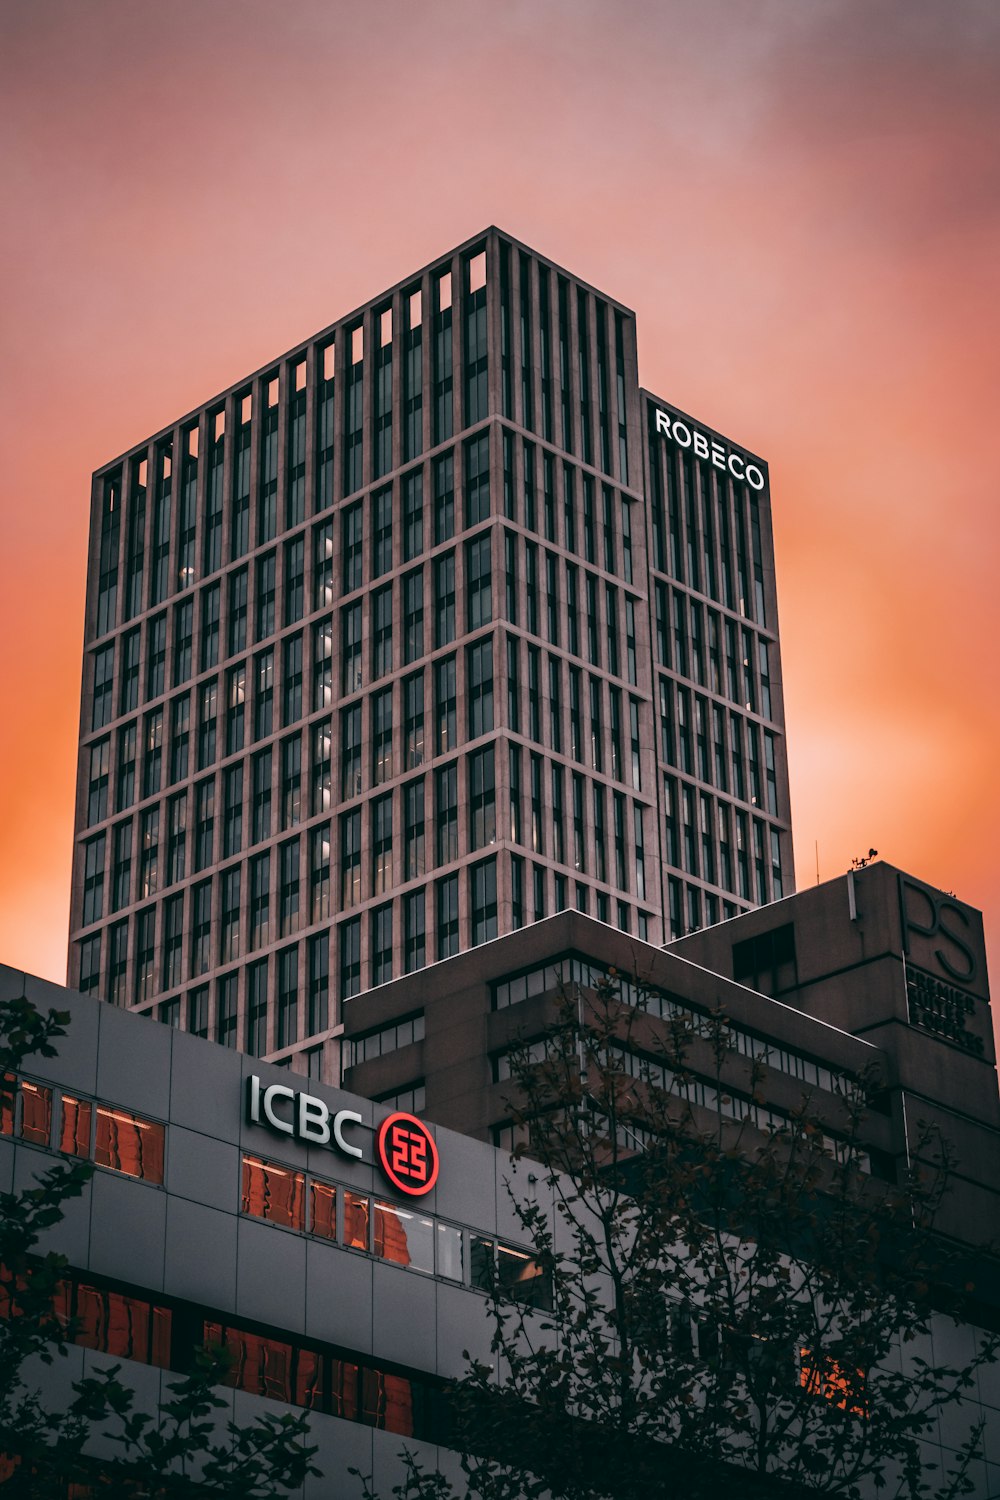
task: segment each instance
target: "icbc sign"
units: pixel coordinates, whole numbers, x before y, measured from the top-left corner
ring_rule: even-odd
[[[360,1112],[348,1109],[333,1110],[321,1099],[278,1082],[266,1085],[255,1074],[247,1080],[247,1121],[312,1146],[325,1146],[341,1154],[365,1161],[369,1148],[362,1148],[368,1132]],[[400,1192],[413,1197],[426,1195],[435,1185],[440,1167],[436,1145],[427,1127],[414,1115],[397,1111],[386,1118],[378,1128],[376,1138],[376,1162],[392,1186]]]
[[[422,1196],[432,1189],[438,1177],[439,1159],[435,1143],[425,1125],[412,1114],[397,1112],[386,1118],[379,1127],[377,1138],[377,1153],[381,1168],[392,1184],[400,1191],[411,1196]]]

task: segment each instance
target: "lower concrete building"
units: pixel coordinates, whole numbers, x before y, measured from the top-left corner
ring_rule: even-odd
[[[57,1157],[90,1159],[95,1175],[44,1245],[67,1256],[66,1309],[80,1319],[76,1348],[40,1376],[48,1398],[65,1400],[71,1381],[114,1358],[149,1405],[202,1340],[222,1341],[235,1356],[227,1412],[242,1424],[259,1411],[307,1407],[323,1478],[307,1482],[304,1496],[351,1497],[350,1466],[372,1473],[377,1494],[390,1494],[404,1442],[426,1461],[457,1473],[457,1457],[443,1445],[447,1382],[466,1371],[465,1350],[489,1358],[488,1288],[495,1280],[510,1299],[544,1309],[550,1290],[507,1196],[512,1171],[519,1193],[549,1195],[544,1173],[511,1160],[509,1051],[542,1035],[560,995],[590,996],[608,973],[643,1010],[653,1057],[657,1028],[723,1008],[735,1042],[722,1089],[701,1088],[698,1109],[733,1114],[766,1131],[810,1100],[836,1153],[849,1090],[861,1082],[875,1105],[865,1115],[863,1167],[875,1178],[896,1179],[914,1156],[922,1117],[943,1126],[960,1159],[945,1229],[957,1238],[987,1239],[997,1221],[1000,1122],[981,928],[973,910],[887,866],[876,866],[659,950],[572,911],[351,999],[345,1009],[345,1091],[9,969],[0,969],[0,998],[25,994],[41,1008],[69,1009],[72,1021],[56,1057],[27,1059],[22,1076],[6,1078],[0,1122],[0,1191],[23,1190]],[[977,1418],[986,1421],[985,1456],[971,1471],[977,1500],[1000,1494],[1000,1370],[987,1364],[926,1446],[927,1462],[947,1461]],[[938,1320],[926,1359],[963,1366],[1000,1315],[1000,1293],[987,1274],[979,1287],[975,1326]],[[696,1036],[689,1065],[695,1084],[701,1064]]]

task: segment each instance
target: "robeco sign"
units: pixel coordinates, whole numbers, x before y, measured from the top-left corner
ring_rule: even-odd
[[[315,1146],[326,1146],[347,1156],[364,1160],[364,1149],[350,1139],[354,1127],[364,1125],[362,1114],[352,1110],[331,1111],[324,1101],[280,1083],[263,1086],[258,1076],[250,1076],[247,1088],[247,1121]],[[394,1188],[410,1196],[422,1196],[434,1187],[439,1172],[439,1160],[436,1144],[426,1126],[413,1115],[398,1111],[386,1118],[379,1126],[376,1137],[377,1164]]]
[[[715,467],[729,472],[738,481],[748,483],[755,491],[763,491],[765,483],[764,474],[756,464],[747,461],[739,454],[726,449],[722,444],[657,407],[655,414],[655,430],[671,440],[680,448],[691,449],[700,458],[710,460]]]

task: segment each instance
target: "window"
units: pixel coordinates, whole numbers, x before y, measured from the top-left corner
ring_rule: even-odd
[[[268,748],[254,755],[251,764],[251,844],[258,844],[271,835],[271,804],[272,750]]]
[[[313,610],[328,608],[332,604],[334,595],[333,560],[333,521],[328,521],[313,529],[313,585],[312,606]]]
[[[252,397],[248,394],[237,398],[236,408],[240,419],[234,435],[234,453],[233,484],[230,538],[230,558],[236,558],[245,554],[249,545],[251,434]],[[275,534],[272,527],[268,535]]]
[[[361,920],[359,916],[341,924],[339,929],[340,957],[340,991],[342,998],[349,998],[359,993],[361,980]]]
[[[309,939],[307,947],[308,957],[308,1033],[313,1036],[329,1028],[329,978],[330,970],[329,947],[329,934],[325,932]],[[313,1232],[317,1232],[314,1223]]]
[[[188,1003],[188,1024],[187,1028],[190,1034],[203,1038],[207,1038],[209,1034],[209,989],[207,985],[202,985],[190,992]]]
[[[361,810],[357,809],[341,815],[340,821],[341,871],[341,906],[344,910],[354,905],[360,900],[361,870]]]
[[[167,615],[163,613],[150,621],[147,630],[147,700],[151,700],[161,695],[165,688],[165,670],[167,639]]]
[[[301,632],[285,640],[283,644],[283,677],[282,722],[284,727],[289,727],[302,719],[303,696],[302,692],[303,676],[303,644]]]
[[[488,432],[468,441],[464,448],[465,473],[465,523],[468,528],[489,518],[490,511],[489,438]]]
[[[393,561],[392,534],[392,490],[390,486],[375,492],[371,498],[373,540],[372,545],[372,577],[376,578],[392,570]]]
[[[235,1049],[237,1042],[237,1000],[238,978],[234,973],[220,978],[217,984],[216,1009],[217,1024],[216,1029],[216,1038],[219,1044]]]
[[[433,470],[434,490],[434,544],[437,545],[451,538],[454,534],[454,457],[452,453],[448,453],[434,460]]]
[[[215,762],[217,751],[217,680],[213,679],[198,687],[199,716],[198,725],[198,769],[203,770]]]
[[[139,696],[140,644],[140,633],[138,627],[126,632],[122,639],[122,672],[119,703],[119,713],[123,715],[133,711],[138,707]]]
[[[196,977],[208,971],[211,965],[210,937],[211,933],[211,882],[207,880],[193,886],[191,898],[191,911],[192,933],[190,968],[191,977]]]
[[[286,830],[297,825],[301,817],[301,738],[297,735],[282,742],[281,749],[281,829]]]
[[[392,586],[390,583],[372,594],[372,672],[375,679],[385,675],[392,670],[393,659],[392,627],[393,623]]]
[[[448,644],[455,639],[455,560],[453,552],[448,552],[434,561],[435,611],[435,628],[434,645],[436,649]]]
[[[255,635],[258,642],[275,633],[276,570],[276,554],[272,552],[257,560],[256,569],[256,606]]]
[[[464,426],[471,426],[488,416],[488,361],[486,287],[486,251],[482,251],[465,263],[464,270],[466,279],[464,313],[464,364],[465,378],[464,401]]]
[[[422,417],[423,413],[422,390],[423,383],[422,360],[423,349],[422,326],[422,295],[419,289],[403,296],[403,304],[406,320],[404,332],[404,413],[403,454],[404,462],[415,457],[423,450]]]
[[[404,972],[410,973],[422,968],[426,961],[426,925],[425,894],[422,889],[408,894],[404,899]]]
[[[288,395],[288,425],[286,513],[286,524],[290,527],[301,523],[305,518],[306,395],[307,363],[303,358],[290,371],[293,386]]]
[[[392,691],[391,687],[372,695],[372,752],[373,758],[372,771],[373,785],[378,786],[390,780],[393,775],[392,722]]]
[[[376,986],[389,981],[393,977],[392,930],[392,904],[388,903],[372,911],[371,921],[372,985]]]
[[[439,960],[457,954],[459,944],[459,885],[457,873],[438,881],[436,885],[437,923],[437,955]]]
[[[103,899],[106,845],[106,837],[104,833],[87,842],[84,847],[84,880],[82,925],[86,927],[99,920],[103,914]]]
[[[375,365],[373,398],[374,443],[373,466],[376,477],[385,474],[392,468],[392,413],[393,373],[392,312],[391,306],[375,314],[374,323],[377,336],[374,360]]]
[[[190,695],[186,693],[172,700],[170,707],[171,716],[170,785],[186,779],[189,771],[190,713]]]
[[[118,557],[120,538],[121,494],[121,472],[104,481],[98,566],[98,597],[96,635],[100,637],[113,628],[117,621]]]
[[[246,664],[241,663],[226,672],[226,756],[232,755],[243,749],[245,736]]]
[[[425,873],[425,805],[424,782],[422,778],[403,787],[404,827],[404,881],[414,880]]]
[[[305,606],[305,540],[303,536],[298,536],[285,544],[284,553],[284,625],[291,625],[302,618]]]
[[[347,507],[342,515],[343,567],[343,593],[350,593],[363,585],[363,504],[359,501]]]
[[[310,803],[311,816],[330,810],[332,796],[332,730],[328,720],[310,727],[311,758],[310,783],[311,788]]]
[[[278,850],[279,870],[279,936],[284,937],[298,931],[300,900],[300,840],[296,838],[280,846]]]
[[[424,713],[423,672],[421,671],[406,679],[403,685],[404,717],[404,759],[405,769],[413,769],[422,764],[424,757]]]
[[[434,315],[433,320],[433,376],[434,380],[433,441],[435,445],[452,437],[454,419],[453,406],[452,292],[451,271],[444,271],[432,283]]]
[[[228,577],[228,656],[238,655],[246,650],[248,635],[247,629],[248,607],[248,569],[244,567],[231,572]],[[178,608],[190,608],[190,605]]]
[[[61,1119],[58,1143],[60,1153],[76,1157],[89,1158],[91,1153],[91,1140],[93,1109],[92,1102],[64,1094],[61,1099]],[[22,1082],[21,1088],[26,1090],[26,1083]],[[29,1098],[25,1093],[25,1106]],[[46,1139],[42,1144],[48,1144],[46,1131]]]
[[[145,899],[156,894],[159,884],[158,875],[159,857],[159,807],[154,807],[143,812],[140,823],[141,833],[140,898]]]
[[[98,988],[100,979],[101,934],[98,933],[82,941],[79,945],[80,960],[79,965],[79,988],[82,993],[90,993]]]
[[[249,913],[250,927],[249,950],[253,951],[265,945],[269,941],[270,929],[270,851],[265,851],[250,860],[248,865],[249,883]]]
[[[361,603],[350,604],[340,611],[340,647],[343,659],[343,694],[355,693],[363,680],[363,664],[361,664]]]
[[[317,420],[317,510],[324,510],[333,504],[334,494],[333,452],[334,445],[335,357],[335,346],[333,341],[318,351],[317,370],[319,389]]]
[[[457,709],[456,658],[452,656],[435,663],[435,754],[445,753],[457,745]]]
[[[405,1017],[364,1035],[344,1042],[344,1067],[353,1067],[378,1057],[388,1054],[422,1040],[425,1034],[424,1011],[416,1011]]]
[[[371,814],[372,854],[372,895],[379,895],[387,891],[393,885],[393,857],[392,794],[373,800]]]
[[[113,717],[113,708],[114,642],[93,653],[93,695],[91,729],[96,730],[104,727]]]
[[[341,711],[340,717],[341,731],[341,796],[346,801],[362,792],[361,703]]]
[[[202,590],[201,597],[201,624],[200,669],[203,672],[218,665],[220,650],[220,625],[221,585],[216,583]]]
[[[204,571],[206,575],[216,571],[221,564],[222,556],[221,540],[222,536],[223,484],[225,443],[225,410],[221,409],[208,414],[208,433],[210,437],[204,544]]]
[[[240,954],[240,915],[241,869],[237,866],[223,872],[220,878],[221,892],[221,907],[220,962],[226,963],[238,958]]]
[[[158,1183],[163,1183],[164,1139],[164,1128],[162,1124],[147,1121],[129,1112],[107,1105],[98,1104],[96,1111],[96,1132],[94,1158],[95,1163],[143,1180]]]
[[[492,731],[494,724],[493,699],[493,647],[492,638],[487,638],[467,648],[467,689],[469,700],[469,736],[473,739]]]
[[[254,710],[254,740],[268,737],[273,731],[274,665],[274,654],[272,648],[258,654],[254,660],[255,685]]]
[[[360,488],[363,482],[364,327],[360,324],[344,332],[350,352],[350,361],[343,376],[345,402],[343,448],[344,478],[344,492],[347,496]]]
[[[403,560],[408,562],[420,555],[423,550],[423,471],[419,468],[403,477]]]
[[[168,833],[166,886],[170,886],[184,879],[186,872],[187,797],[184,792],[170,799],[167,805]]]
[[[490,859],[472,866],[470,873],[470,899],[472,919],[472,944],[476,945],[497,937],[497,896],[496,859]]]
[[[215,789],[214,779],[210,778],[195,787],[196,826],[195,831],[195,858],[194,867],[196,871],[206,868],[213,862]]]
[[[492,612],[490,534],[487,532],[466,544],[467,627],[471,632],[492,621]]]
[[[435,778],[436,790],[437,864],[442,865],[458,857],[458,784],[457,763],[453,762],[436,772]]]
[[[104,820],[108,811],[108,793],[110,762],[110,742],[107,737],[91,746],[90,753],[87,823],[91,826]]]
[[[489,746],[468,756],[469,791],[471,810],[470,835],[470,849],[477,849],[496,842],[495,766],[493,745]]]
[[[262,1057],[267,1052],[268,1014],[267,1009],[268,961],[265,957],[249,966],[247,977],[246,1051],[252,1056]]]
[[[403,656],[404,664],[408,664],[416,660],[424,654],[424,629],[423,574],[422,569],[417,569],[403,578],[403,608],[404,612],[403,627]]]
[[[734,979],[764,993],[775,994],[798,983],[794,925],[789,923],[733,945],[733,971]]]
[[[242,1159],[241,1212],[274,1223],[301,1230],[305,1228],[305,1196],[304,1173],[285,1167],[281,1167],[246,1154]]]
[[[227,859],[240,852],[242,845],[243,813],[243,766],[239,763],[223,772],[223,837],[222,858]]]
[[[131,879],[133,835],[131,820],[127,820],[115,826],[114,833],[114,845],[110,910],[117,911],[130,904],[131,898]]]
[[[277,1003],[277,1028],[276,1045],[279,1049],[294,1044],[298,1038],[298,950],[296,946],[283,951],[277,955],[278,986]]]
[[[170,990],[179,985],[182,978],[181,964],[183,936],[183,897],[181,893],[168,898],[164,903],[163,966],[163,990]]]

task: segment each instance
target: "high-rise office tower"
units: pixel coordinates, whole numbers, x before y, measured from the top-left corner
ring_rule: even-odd
[[[568,906],[658,943],[791,892],[793,878],[767,472],[762,462],[638,388],[635,318],[627,309],[492,228],[99,470],[94,477],[69,967],[70,982],[112,1001],[325,1078],[337,1075],[341,1000]]]

